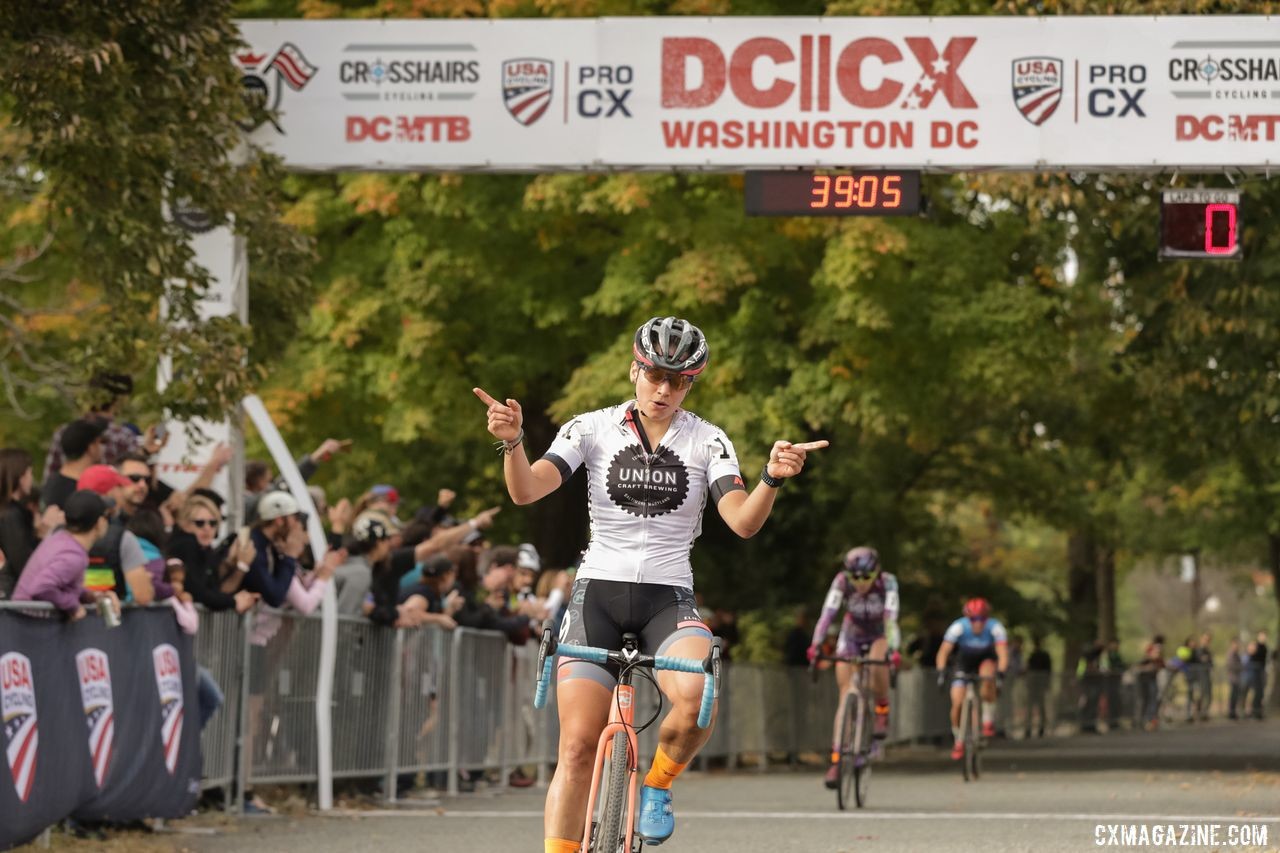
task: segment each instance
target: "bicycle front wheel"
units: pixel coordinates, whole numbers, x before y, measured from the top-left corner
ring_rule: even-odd
[[[965,756],[966,772],[966,778],[975,781],[980,777],[980,752],[982,747],[981,734],[981,702],[975,695],[971,700],[971,709]]]
[[[629,853],[624,847],[625,840],[623,836],[625,832],[624,820],[627,806],[627,791],[630,768],[628,758],[629,744],[626,732],[618,732],[613,738],[611,755],[607,765],[596,825],[599,831],[590,849],[599,853]]]
[[[854,794],[858,745],[858,722],[857,711],[860,703],[851,695],[846,695],[843,700],[843,708],[839,755],[839,783],[837,789],[838,808],[844,811],[854,802]]]

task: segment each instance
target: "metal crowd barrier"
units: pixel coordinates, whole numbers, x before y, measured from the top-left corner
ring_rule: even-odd
[[[502,634],[460,628],[447,632],[437,628],[387,630],[360,618],[340,618],[333,704],[335,778],[382,778],[385,799],[395,801],[398,778],[425,773],[432,787],[459,794],[459,774],[486,775],[505,787],[513,769],[522,767],[544,785],[557,756],[558,720],[554,688],[544,711],[532,709],[537,645],[511,646]],[[204,732],[205,787],[224,786],[236,778],[239,790],[261,783],[309,783],[318,779],[314,705],[319,663],[319,619],[269,610],[266,615],[205,614],[197,640],[197,658],[221,684],[228,703]],[[806,669],[741,663],[726,665],[716,727],[696,766],[720,761],[728,768],[748,766],[764,771],[774,762],[827,755],[837,697],[834,675],[827,670],[814,682]],[[997,719],[1012,738],[1038,730],[1042,709],[1046,731],[1095,723],[1140,725],[1140,681],[1131,673],[1068,674],[1028,672],[1006,682]],[[901,671],[893,698],[889,743],[906,743],[949,738],[949,703],[931,668]],[[1228,686],[1222,669],[1160,674],[1161,713],[1180,715],[1189,686],[1197,703],[1216,715],[1225,713]],[[658,696],[647,680],[637,682],[636,717],[641,724],[653,715]],[[657,745],[659,718],[638,737],[645,767]],[[275,631],[263,630],[262,620],[277,624]]]

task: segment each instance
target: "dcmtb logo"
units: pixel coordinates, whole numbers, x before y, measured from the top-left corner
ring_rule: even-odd
[[[237,54],[234,59],[243,72],[242,83],[246,100],[253,111],[263,110],[274,113],[279,107],[283,89],[286,85],[295,91],[301,91],[318,71],[294,44],[286,43],[268,60],[269,54],[248,52]],[[283,129],[273,119],[266,117],[242,122],[241,126],[247,133],[255,130],[266,121],[270,121],[277,131],[283,135]]]

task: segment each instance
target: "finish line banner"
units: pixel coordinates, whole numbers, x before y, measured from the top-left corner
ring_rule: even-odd
[[[252,138],[300,170],[467,170],[490,171],[648,169],[727,170],[792,166],[1049,169],[1268,168],[1280,157],[1280,40],[1264,38],[1277,30],[1277,20],[1258,16],[1114,17],[785,18],[673,17],[534,20],[244,20],[239,25],[250,48],[234,55],[249,94],[277,111],[277,119],[252,129]]]
[[[7,760],[0,776],[0,850],[24,843],[64,818],[130,820],[148,817],[179,818],[189,814],[200,791],[201,767],[194,658],[191,639],[181,633],[170,608],[125,611],[120,627],[108,628],[95,615],[71,624],[60,618],[36,618],[8,610],[0,611],[0,746]]]

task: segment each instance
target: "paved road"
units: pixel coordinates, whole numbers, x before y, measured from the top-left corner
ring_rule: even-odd
[[[1221,724],[1149,734],[1124,734],[1007,745],[987,752],[986,772],[980,782],[964,784],[957,769],[934,750],[902,750],[875,771],[870,809],[841,813],[815,773],[688,773],[676,786],[678,829],[662,853],[702,851],[753,853],[876,851],[1077,851],[1107,849],[1110,825],[1158,826],[1219,823],[1217,849],[1280,849],[1280,724]],[[244,821],[211,837],[184,837],[181,845],[201,853],[249,850],[259,853],[416,850],[508,853],[541,851],[541,791],[527,790],[407,805],[398,810]],[[1260,826],[1266,843],[1244,848],[1227,847],[1235,825]],[[1126,845],[1110,849],[1162,849],[1149,845]]]

